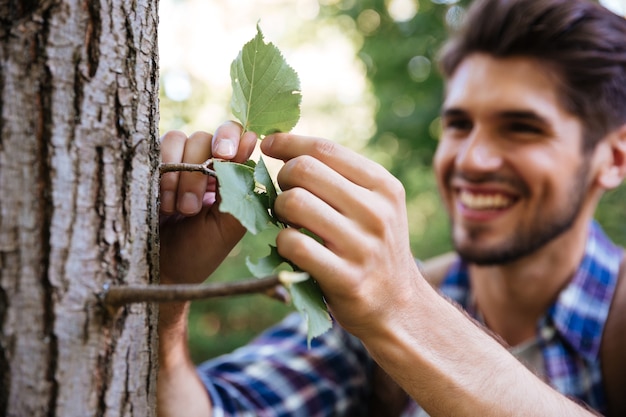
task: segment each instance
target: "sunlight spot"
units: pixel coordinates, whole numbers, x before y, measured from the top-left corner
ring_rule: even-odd
[[[415,103],[414,99],[408,96],[400,96],[393,101],[392,106],[392,110],[396,116],[403,118],[410,116],[413,112],[415,108]]]
[[[163,74],[163,86],[165,95],[173,101],[180,102],[187,100],[191,96],[192,90],[190,78],[187,72],[180,70],[173,70]]]
[[[397,155],[399,148],[399,144],[397,136],[391,132],[384,132],[378,140],[378,144],[383,151],[388,154],[392,156]]]
[[[298,17],[304,20],[313,20],[318,16],[320,8],[320,3],[315,0],[298,0],[296,9]]]
[[[408,21],[412,19],[417,13],[419,8],[419,3],[415,0],[386,0],[387,9],[389,14],[395,21],[402,22]]]
[[[431,61],[427,58],[423,56],[415,56],[408,62],[408,71],[411,79],[417,82],[422,82],[426,80],[429,76],[431,71]]]
[[[439,141],[442,131],[441,117],[437,117],[430,123],[429,128],[429,132],[432,138]]]
[[[455,29],[459,27],[462,21],[465,11],[464,7],[458,6],[452,6],[446,13],[445,18],[446,22],[451,28]]]
[[[380,15],[375,10],[371,9],[367,9],[362,11],[357,18],[357,24],[358,28],[362,33],[366,35],[370,35],[374,33],[378,29],[380,25]]]

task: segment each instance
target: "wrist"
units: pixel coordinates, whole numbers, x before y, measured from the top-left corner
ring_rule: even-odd
[[[431,287],[430,291],[425,290],[411,305],[398,307],[399,312],[405,309],[404,318],[398,317],[363,341],[375,361],[418,403],[431,415],[579,415],[572,410],[581,411],[574,403],[552,389],[528,370],[499,343],[478,326],[462,311],[439,295]],[[486,383],[492,395],[484,396]],[[511,390],[512,386],[523,387],[523,394],[517,389]],[[541,399],[530,403],[526,400],[530,397]]]
[[[159,360],[160,366],[166,369],[173,366],[176,366],[187,360],[188,355],[187,350],[187,318],[190,302],[163,303],[159,305],[158,335],[159,339]]]
[[[167,302],[159,304],[159,311],[158,328],[159,334],[164,333],[186,331],[186,325],[190,302],[186,301],[181,302]]]

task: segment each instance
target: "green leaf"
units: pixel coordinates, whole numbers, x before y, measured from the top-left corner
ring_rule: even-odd
[[[245,45],[231,65],[231,81],[233,90],[231,109],[246,131],[253,131],[261,137],[277,131],[289,131],[295,126],[300,116],[300,105],[301,101],[300,84],[297,74],[286,62],[280,52],[272,43],[266,44],[259,26],[257,24],[257,35]],[[275,224],[282,224],[270,214],[278,193],[262,157],[256,165],[252,160],[244,164],[215,161],[213,165],[218,178],[221,201],[219,210],[233,214],[251,233],[257,233]],[[328,330],[333,325],[320,289],[313,279],[302,282],[285,281],[284,285],[289,290],[295,307],[305,316],[308,326],[307,342]],[[272,244],[270,254],[253,262],[246,257],[247,267],[256,278],[274,274],[280,269],[292,269],[292,265],[279,255],[276,248]]]
[[[288,285],[283,281],[285,287],[289,292],[294,306],[305,318],[308,327],[307,340],[309,347],[312,339],[324,333],[332,327],[332,322],[323,298],[323,294],[317,283],[310,278],[305,281],[295,283]],[[258,278],[272,275],[276,273],[280,270],[293,270],[288,261],[279,255],[276,247],[270,245],[271,250],[269,255],[260,259],[256,262],[252,262],[248,256],[246,259],[246,264],[252,275]]]
[[[251,261],[250,257],[246,257],[246,265],[254,277],[261,278],[275,274],[280,267],[286,263],[286,260],[278,254],[277,247],[270,245],[270,254],[264,257],[259,259],[255,262]]]
[[[221,161],[214,161],[213,166],[218,178],[220,198],[220,212],[229,213],[239,220],[240,223],[251,233],[255,234],[271,226],[273,223],[268,210],[267,199],[263,196],[255,192],[254,168],[247,165]]]
[[[310,348],[310,343],[313,338],[319,336],[329,330],[332,326],[332,321],[323,298],[323,294],[316,281],[309,279],[303,282],[297,283],[288,287],[295,307],[300,313],[304,315],[308,326],[307,342]]]
[[[232,112],[239,120],[246,131],[256,132],[261,137],[277,131],[287,132],[295,126],[300,116],[300,106],[301,100],[300,83],[297,73],[289,66],[276,46],[271,43],[265,43],[260,27],[257,24],[257,35],[245,45],[231,65],[231,81],[233,92],[231,103]]]
[[[261,185],[265,192],[268,198],[269,209],[273,210],[274,205],[277,195],[277,190],[262,157],[256,165],[254,172],[254,178],[257,183]]]

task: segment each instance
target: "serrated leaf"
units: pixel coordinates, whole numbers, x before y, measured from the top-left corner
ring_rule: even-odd
[[[253,131],[261,137],[277,131],[289,131],[295,126],[300,116],[300,105],[301,101],[300,84],[297,74],[286,62],[278,49],[271,43],[266,44],[259,26],[257,24],[257,35],[245,45],[231,65],[231,82],[233,89],[231,104],[232,112],[240,121],[246,131]],[[250,160],[245,165],[226,162],[214,162],[214,168],[218,177],[221,199],[220,210],[233,214],[251,233],[256,233],[271,226],[273,221],[277,222],[269,213],[277,196],[277,191],[262,158],[257,165]],[[333,326],[319,286],[313,279],[284,285],[289,291],[296,309],[305,316],[308,327],[307,341],[310,347],[311,339],[322,334]],[[253,262],[247,257],[246,263],[251,273],[257,277],[272,275],[280,268],[291,268],[290,263],[279,255],[275,247],[271,246],[270,255]],[[254,192],[257,186],[264,192]]]
[[[257,35],[245,45],[231,65],[231,82],[233,90],[231,101],[231,109],[233,113],[239,120],[246,131],[253,131],[262,137],[268,134],[279,131],[284,132],[290,131],[296,124],[300,116],[300,105],[301,101],[300,82],[297,73],[286,62],[278,48],[271,43],[265,43],[260,27],[257,24]]]
[[[278,254],[277,247],[270,245],[270,254],[253,262],[250,257],[246,257],[246,266],[254,277],[259,278],[275,274],[278,269],[285,264],[286,260]]]
[[[305,281],[284,286],[289,292],[294,306],[304,317],[307,323],[307,342],[309,346],[312,339],[324,333],[331,328],[332,322],[323,298],[323,294],[317,283],[310,278]],[[247,258],[246,264],[252,275],[258,278],[272,275],[281,269],[292,269],[289,265],[288,261],[279,255],[276,247],[271,245],[270,254],[254,262]]]
[[[255,192],[254,168],[247,165],[230,162],[220,161],[214,161],[213,167],[217,175],[219,186],[220,200],[220,212],[229,213],[239,220],[240,223],[249,231],[254,234],[272,226],[272,219],[269,213],[267,203],[267,199]]]
[[[297,283],[288,287],[294,305],[299,312],[304,315],[308,325],[307,342],[309,346],[312,339],[328,331],[332,326],[332,321],[323,298],[323,294],[317,283],[313,279],[309,279],[303,282]]]
[[[256,165],[254,172],[254,177],[255,181],[263,187],[268,198],[268,202],[270,209],[273,209],[274,203],[276,199],[277,195],[277,190],[275,185],[269,173],[262,157]]]

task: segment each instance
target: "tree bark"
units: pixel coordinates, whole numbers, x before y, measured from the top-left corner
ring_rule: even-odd
[[[106,284],[147,284],[158,277],[158,214],[156,210],[158,179],[158,119],[157,0],[0,0],[0,416],[154,416],[156,367],[156,307],[146,304],[132,304],[111,315],[101,306],[98,296]]]

